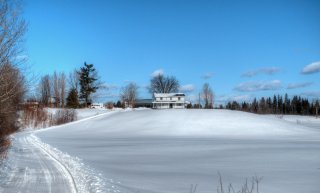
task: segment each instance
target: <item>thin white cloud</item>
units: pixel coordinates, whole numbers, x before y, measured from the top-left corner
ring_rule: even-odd
[[[222,103],[232,101],[242,102],[245,101],[250,101],[252,98],[252,96],[250,95],[245,94],[247,95],[222,95],[217,97],[216,101]]]
[[[292,89],[301,88],[307,87],[313,84],[313,82],[304,82],[300,83],[292,83],[288,84],[287,90],[288,89]]]
[[[16,59],[17,60],[27,60],[30,58],[28,57],[30,56],[24,54],[16,56],[15,60]]]
[[[111,90],[117,90],[119,87],[115,84],[106,83],[103,85],[106,89]]]
[[[311,91],[307,92],[301,93],[302,96],[304,96],[318,98],[320,97],[320,91]]]
[[[262,68],[249,71],[246,72],[241,75],[244,77],[251,77],[255,76],[259,74],[263,74],[272,75],[276,73],[280,72],[280,68],[274,67],[269,67],[267,68]]]
[[[202,78],[208,80],[206,79],[210,79],[213,75],[213,73],[212,72],[208,72],[204,74],[203,73]]]
[[[186,96],[186,100],[193,103],[198,103],[199,97],[199,95],[193,94],[187,94]]]
[[[272,80],[274,81],[269,81],[265,82],[261,81],[255,82],[249,82],[241,83],[234,88],[235,90],[243,92],[247,92],[262,91],[273,90],[277,90],[283,87],[281,81],[277,80]]]
[[[320,72],[320,61],[316,61],[318,62],[314,62],[310,64],[305,66],[302,71],[301,73],[304,74],[310,74]]]
[[[151,74],[152,77],[155,77],[159,75],[163,75],[164,74],[164,70],[162,69],[158,69],[153,72]]]
[[[192,84],[186,84],[188,85],[184,85],[180,86],[179,90],[182,92],[192,92],[195,88],[196,87]]]
[[[238,95],[234,96],[231,96],[229,99],[229,101],[239,101],[237,102],[247,101],[251,100],[252,97],[249,95]]]

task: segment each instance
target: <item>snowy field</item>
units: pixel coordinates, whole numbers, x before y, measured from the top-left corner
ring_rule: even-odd
[[[243,183],[246,177],[257,176],[263,177],[260,187],[261,193],[319,193],[320,187],[320,119],[304,116],[285,116],[281,118],[271,115],[258,115],[241,112],[224,110],[145,110],[127,111],[107,111],[103,113],[91,113],[86,110],[77,114],[83,117],[79,121],[34,132],[19,133],[13,137],[14,142],[9,154],[9,159],[0,169],[0,192],[118,192],[161,193],[187,193],[191,184],[198,184],[197,193],[215,193],[218,183],[218,171],[222,176],[226,184],[231,182],[236,187]]]

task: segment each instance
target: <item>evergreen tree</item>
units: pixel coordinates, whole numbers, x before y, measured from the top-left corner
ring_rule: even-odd
[[[121,101],[118,100],[115,106],[119,108],[122,108],[122,104]]]
[[[266,102],[264,97],[263,96],[260,100],[259,105],[259,112],[261,113],[265,113],[266,111]]]
[[[68,96],[66,100],[67,100],[67,107],[72,108],[78,108],[79,106],[78,93],[76,89],[74,88],[70,90],[68,94]]]
[[[289,109],[287,108],[291,105],[290,104],[288,97],[288,95],[286,92],[284,99],[284,108],[283,106],[284,110],[284,114],[288,114],[289,113]]]
[[[193,103],[188,103],[186,107],[187,109],[191,109],[193,107],[192,104]]]
[[[282,108],[283,104],[282,96],[278,95],[278,104],[277,105],[278,113],[281,114],[283,113],[282,109],[284,108]]]
[[[273,100],[273,113],[276,114],[277,112],[277,102],[278,104],[277,99],[276,95],[274,95]]]
[[[297,113],[300,114],[302,113],[302,104],[301,97],[299,96],[297,101],[296,110],[297,108]]]
[[[258,107],[259,109],[258,103],[256,98],[254,98],[252,105],[252,109],[254,113],[258,113]]]
[[[272,101],[270,97],[268,97],[267,100],[267,113],[271,113],[272,111]]]
[[[248,111],[249,106],[248,105],[246,102],[243,102],[241,107],[243,111]]]
[[[268,113],[279,114],[279,113],[288,114],[312,115],[319,116],[320,107],[319,100],[315,100],[311,102],[306,98],[302,98],[299,96],[294,96],[291,100],[286,93],[284,98],[280,95],[274,95],[273,100],[269,97],[267,98],[263,97],[259,99],[259,100],[255,98],[251,103],[247,102],[243,102],[239,104],[237,101],[229,101],[226,106],[226,109],[245,111],[255,113],[259,113],[264,114]]]
[[[318,99],[317,102],[316,100],[314,107],[315,105],[315,114],[318,118],[318,116],[320,112],[320,104]]]
[[[80,68],[79,75],[80,90],[80,94],[79,98],[85,101],[85,106],[87,106],[90,102],[91,104],[91,94],[96,92],[99,87],[98,78],[98,76],[96,70],[93,66],[93,64],[88,64],[85,62],[83,67]]]

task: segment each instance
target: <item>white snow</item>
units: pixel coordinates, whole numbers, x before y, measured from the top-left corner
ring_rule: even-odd
[[[102,135],[115,136],[164,136],[171,137],[175,136],[184,137],[205,137],[214,136],[237,137],[254,137],[279,136],[288,135],[292,136],[307,135],[313,133],[310,128],[295,124],[297,122],[284,121],[274,116],[267,116],[241,112],[237,111],[219,110],[214,111],[210,110],[151,110],[146,109],[142,111],[131,111],[127,113],[118,114],[107,118],[103,117],[87,122],[80,128],[71,127],[66,131],[61,134],[69,134],[75,136],[85,134],[92,131],[92,135],[104,133]],[[59,130],[54,130],[53,134],[60,134]],[[89,129],[90,127],[95,129]],[[106,114],[111,115],[111,113]]]
[[[83,164],[83,168],[95,168],[86,171],[88,176],[96,176],[99,172],[99,188],[112,191],[150,193],[179,193],[188,192],[191,184],[198,184],[198,192],[204,193],[215,192],[218,184],[218,172],[222,173],[225,183],[231,182],[237,187],[244,182],[245,178],[255,175],[263,177],[260,187],[261,192],[272,193],[318,193],[320,188],[319,180],[320,176],[320,123],[311,117],[285,116],[281,119],[275,116],[267,115],[258,115],[242,112],[223,110],[143,110],[110,111],[93,117],[85,118],[76,122],[37,131],[33,133],[33,144],[39,144],[46,147],[54,154],[57,160],[67,168],[71,163],[67,160],[74,160],[74,165]],[[81,176],[81,171],[76,170],[71,176]],[[86,117],[90,113],[84,111],[82,116]],[[297,124],[297,118],[304,124]],[[70,159],[64,159],[67,154]]]
[[[79,120],[90,117],[101,114],[112,111],[118,111],[122,109],[116,109],[116,108],[112,110],[107,109],[103,108],[95,108],[97,109],[91,108],[93,109],[88,108],[85,108],[81,109],[75,109],[76,111],[77,116],[77,120]],[[47,111],[52,114],[55,114],[57,110],[61,110],[61,108],[47,108]]]
[[[291,115],[285,115],[281,118],[284,120],[293,123],[310,127],[317,129],[320,129],[320,117],[311,116],[307,116]]]

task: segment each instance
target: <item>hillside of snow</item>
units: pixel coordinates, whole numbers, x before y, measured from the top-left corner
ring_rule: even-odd
[[[58,186],[54,179],[61,179],[62,185],[70,192],[77,190],[81,192],[110,192],[171,193],[183,193],[188,192],[191,184],[197,184],[197,193],[210,193],[215,192],[218,185],[218,171],[222,176],[225,184],[232,183],[237,190],[246,178],[256,175],[264,178],[259,186],[262,193],[318,193],[320,188],[319,180],[320,176],[320,122],[314,117],[280,117],[272,115],[259,115],[235,111],[223,110],[157,110],[143,109],[141,110],[128,110],[110,111],[91,117],[87,117],[75,122],[27,133],[22,133],[15,136],[11,161],[8,168],[17,168],[10,178],[17,179],[15,183],[3,181],[0,185],[0,192],[16,192],[24,188],[31,188],[31,192],[54,190]],[[36,172],[29,171],[44,170],[45,181],[42,186],[38,182],[36,186],[31,185],[42,179]],[[25,158],[29,162],[42,164],[34,164],[26,170]],[[23,147],[31,147],[32,151],[27,151]],[[82,116],[88,115],[87,109]],[[291,121],[297,119],[301,122]],[[312,122],[312,128],[309,123]]]
[[[277,136],[288,135],[303,135],[312,133],[311,129],[298,124],[294,121],[283,121],[287,119],[280,119],[275,116],[268,116],[236,111],[224,110],[153,110],[148,109],[140,111],[136,110],[118,114],[111,114],[107,117],[100,117],[84,124],[80,128],[76,127],[70,127],[67,131],[59,132],[59,128],[49,131],[45,131],[46,135],[81,135],[93,131],[92,135],[96,134],[98,135],[102,134],[110,136],[164,136],[197,137],[219,136],[238,137],[236,136],[251,137]],[[80,110],[77,114],[81,117],[83,113],[88,115],[88,110],[84,111]],[[60,129],[65,130],[63,126]]]

